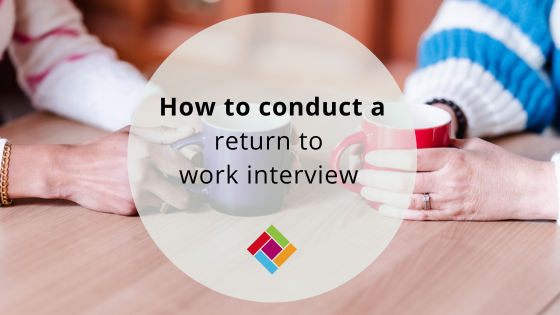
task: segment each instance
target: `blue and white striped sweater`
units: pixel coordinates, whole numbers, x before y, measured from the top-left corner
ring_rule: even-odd
[[[536,0],[532,1],[510,0],[445,0],[432,24],[424,34],[419,44],[418,69],[408,78],[405,88],[405,95],[410,102],[424,102],[439,98],[451,100],[462,108],[469,121],[469,137],[491,136],[523,130],[540,132],[553,122],[555,115],[560,115],[557,109],[560,103],[560,0]],[[560,128],[560,118],[556,125]]]

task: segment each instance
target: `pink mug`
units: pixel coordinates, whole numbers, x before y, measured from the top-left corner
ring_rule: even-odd
[[[448,112],[434,106],[423,104],[413,104],[408,106],[414,127],[413,129],[405,125],[404,120],[398,122],[390,120],[399,118],[383,116],[373,116],[371,113],[371,107],[363,111],[361,130],[347,137],[336,146],[331,155],[330,162],[330,168],[339,174],[339,162],[342,155],[347,148],[355,144],[361,144],[363,147],[363,155],[375,150],[407,150],[427,148],[448,147],[450,142],[451,116]],[[346,188],[360,195],[363,185],[347,183],[342,183],[339,176],[337,180]],[[363,161],[363,168],[381,170],[381,168],[375,167]],[[379,207],[380,203],[368,201],[368,205],[376,209]]]

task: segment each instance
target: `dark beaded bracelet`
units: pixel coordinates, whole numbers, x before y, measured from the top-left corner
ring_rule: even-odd
[[[457,106],[454,102],[443,99],[435,99],[426,103],[430,105],[431,105],[439,103],[448,105],[454,112],[457,119],[458,128],[457,129],[456,136],[458,139],[462,139],[465,137],[467,129],[468,129],[468,124],[467,119],[463,112],[458,105]]]

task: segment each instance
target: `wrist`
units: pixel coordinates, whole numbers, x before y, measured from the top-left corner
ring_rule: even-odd
[[[522,211],[529,214],[526,217],[525,215],[520,219],[532,219],[553,220],[557,220],[559,216],[559,210],[557,180],[554,162],[535,162],[536,166],[534,170],[525,174],[532,177],[523,183],[529,184],[526,188],[525,198],[523,204]]]
[[[15,199],[20,198],[43,198],[47,199],[66,198],[68,191],[68,175],[65,171],[66,164],[65,161],[69,147],[64,145],[13,145],[12,147],[8,175],[8,196]]]

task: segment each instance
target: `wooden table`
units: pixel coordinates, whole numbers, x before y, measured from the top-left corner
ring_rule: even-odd
[[[125,217],[93,212],[67,200],[17,200],[16,206],[0,209],[0,314],[303,314],[560,314],[560,228],[553,222],[404,222],[392,242],[376,261],[358,276],[339,288],[317,297],[295,302],[275,304],[241,301],[215,292],[194,281],[178,269],[163,255],[147,233],[139,217]],[[77,143],[106,133],[47,113],[35,113],[1,127],[0,134],[18,144],[49,143]],[[529,134],[495,140],[512,151],[537,159],[548,160],[553,152],[560,149],[560,141]]]

